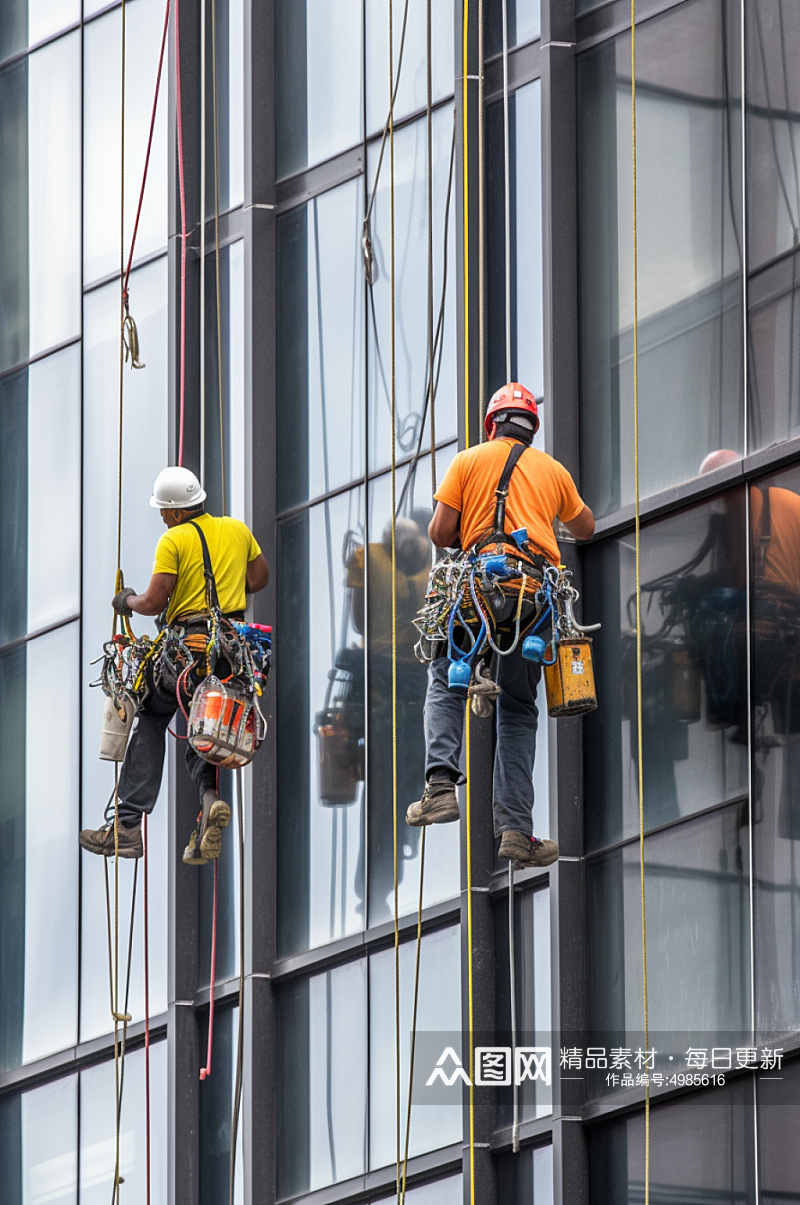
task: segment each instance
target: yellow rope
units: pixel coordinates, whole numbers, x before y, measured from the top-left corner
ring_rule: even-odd
[[[464,0],[463,17],[463,57],[462,68],[463,82],[463,238],[464,304],[464,379],[465,447],[470,447],[469,420],[470,416],[469,271],[469,184],[468,161],[468,71],[469,0]],[[466,773],[465,801],[468,965],[468,1030],[470,1087],[469,1092],[470,1197],[471,1205],[475,1203],[474,1148],[474,1102],[473,1001],[472,914],[471,829],[471,792],[469,771],[470,761],[470,709],[466,708],[465,745]]]
[[[226,479],[224,424],[221,316],[221,275],[219,217],[220,213],[219,192],[219,158],[218,113],[217,64],[216,45],[216,0],[211,0],[212,48],[213,141],[214,153],[214,208],[215,230],[216,320],[218,370],[218,403],[220,446],[222,514],[227,514]]]
[[[643,701],[642,688],[642,641],[641,618],[639,450],[638,371],[638,262],[636,86],[635,33],[635,0],[631,0],[632,136],[633,234],[633,388],[635,487],[635,547],[637,726],[640,879],[643,974],[643,995],[645,1051],[649,1050],[649,1027],[645,893],[643,739],[642,726]],[[650,1147],[650,1095],[649,1075],[645,1090],[645,1205],[649,1205]]]

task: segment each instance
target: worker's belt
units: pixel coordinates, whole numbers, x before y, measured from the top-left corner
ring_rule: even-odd
[[[179,625],[187,627],[196,625],[200,623],[208,623],[211,617],[208,612],[188,612],[174,617],[170,622],[170,626]],[[243,622],[245,617],[243,610],[238,612],[226,613],[222,617],[232,620]]]

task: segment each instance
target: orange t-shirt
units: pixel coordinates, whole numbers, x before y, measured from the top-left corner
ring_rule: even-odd
[[[530,545],[540,551],[554,564],[560,563],[560,554],[552,527],[555,517],[567,523],[580,513],[584,505],[570,474],[559,462],[539,449],[528,447],[521,456],[511,476],[506,504],[505,531],[527,528]],[[503,438],[480,444],[458,453],[448,469],[434,498],[461,513],[460,532],[462,547],[466,549],[492,529],[496,502],[495,491],[515,440]]]
[[[793,492],[779,487],[769,487],[769,529],[765,530],[763,507],[764,499],[762,488],[752,487],[750,495],[751,503],[751,523],[757,576],[761,576],[763,581],[775,583],[800,599],[800,497]],[[762,565],[761,539],[762,535],[769,538],[766,547],[766,555]]]

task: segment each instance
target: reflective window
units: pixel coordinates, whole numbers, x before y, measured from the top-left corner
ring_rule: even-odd
[[[82,825],[97,828],[113,789],[113,767],[97,758],[102,705],[101,692],[88,686],[98,671],[87,662],[102,651],[102,642],[110,636],[116,549],[118,406],[109,404],[109,382],[116,389],[119,349],[117,282],[86,294],[84,312],[84,399],[83,462],[93,467],[83,486],[83,646]],[[131,277],[144,370],[125,374],[123,448],[122,560],[126,583],[141,590],[150,580],[155,546],[163,528],[159,514],[149,506],[150,485],[167,462],[168,397],[167,392],[167,258],[138,269]],[[82,865],[82,950],[105,951],[107,943],[102,863],[100,859],[84,853]],[[82,960],[81,1039],[86,1040],[110,1030],[106,954]],[[167,915],[167,814],[165,786],[149,823],[151,846],[149,877],[151,918]],[[150,1002],[153,1015],[166,1010],[167,928],[150,921]],[[136,924],[131,991],[132,1013],[140,1018],[143,1010],[141,935],[141,918]],[[132,863],[120,866],[121,909],[129,908]],[[135,632],[155,632],[153,621],[136,617]]]
[[[650,1132],[650,1199],[654,1201],[718,1202],[749,1201],[755,1200],[752,1083],[748,1076],[685,1099],[654,1106],[651,1111]],[[591,1205],[644,1200],[645,1134],[645,1114],[641,1112],[588,1128],[590,1197]]]
[[[403,1199],[411,1205],[461,1205],[463,1198],[463,1182],[461,1174],[437,1180],[431,1183],[408,1189],[405,1193]],[[374,1201],[373,1205],[387,1205],[391,1201],[396,1201],[396,1193],[389,1197],[385,1197]]]
[[[514,47],[539,38],[541,30],[541,7],[540,0],[505,0],[507,25],[507,46]],[[485,22],[485,53],[486,57],[502,53],[503,44],[502,29],[502,10],[503,0],[491,0],[486,9]]]
[[[78,1205],[78,1151],[77,1076],[69,1076],[23,1093],[9,1093],[0,1098],[0,1181],[3,1187],[3,1198],[7,1205],[42,1205],[46,1202],[56,1205]]]
[[[510,94],[509,103],[511,270],[511,379],[521,381],[540,398],[544,388],[543,339],[541,170],[541,88],[538,80]],[[500,101],[487,109],[487,217],[489,252],[487,259],[488,296],[487,315],[489,333],[487,395],[491,395],[506,379],[505,188],[504,123],[503,105]],[[544,448],[544,430],[548,415],[545,405],[535,445]]]
[[[757,1077],[759,1198],[762,1205],[777,1205],[781,1202],[796,1202],[800,1181],[800,1147],[796,1141],[798,1110],[798,1089],[800,1085],[800,1060],[794,1059],[784,1063],[779,1080],[761,1076]]]
[[[228,1200],[232,1109],[234,1096],[239,1016],[238,1006],[217,1011],[214,1020],[212,1074],[204,1080],[200,1089],[200,1205],[215,1205],[222,1200]],[[243,1126],[240,1112],[237,1139],[236,1180],[233,1205],[243,1205]],[[207,1035],[204,1033],[202,1047],[204,1064]]]
[[[703,1046],[700,1036],[750,1031],[750,958],[748,809],[743,804],[716,811],[645,838],[645,866],[650,1033],[694,1034],[694,1042]],[[625,1045],[625,1035],[642,1031],[642,949],[639,844],[635,841],[587,862],[586,891],[589,972],[590,1028],[601,1046]],[[604,1080],[596,1086],[605,1091]]]
[[[638,217],[640,476],[642,490],[650,494],[697,475],[702,457],[719,446],[741,450],[743,434],[741,172],[739,5],[732,0],[690,0],[637,28]],[[582,458],[582,492],[598,516],[633,501],[633,276],[630,37],[628,32],[578,57],[579,151],[579,251],[581,347],[581,414],[585,435]]]
[[[397,458],[430,444],[428,417],[426,413],[428,362],[427,285],[427,147],[426,122],[420,121],[395,135],[395,238]],[[438,387],[435,418],[437,443],[457,434],[456,398],[455,277],[455,229],[453,195],[448,230],[447,288],[443,290],[444,234],[451,142],[454,130],[452,112],[448,107],[433,114],[434,323],[436,327],[444,294],[440,367],[437,353],[435,372]],[[369,316],[369,470],[388,467],[391,457],[391,336],[390,279],[391,253],[388,151],[383,164],[372,219],[372,232],[375,262],[374,307]],[[380,148],[374,144],[369,153],[369,180],[373,180]]]
[[[4,253],[0,260],[0,371],[80,333],[80,117],[80,38],[77,32],[60,39],[0,72],[0,129],[2,133],[4,170],[0,179],[0,222],[4,231]]]
[[[739,490],[643,527],[641,536],[644,817],[647,830],[747,792],[747,644],[744,491]],[[588,848],[597,848],[638,832],[638,796],[634,538],[632,533],[586,551],[585,598],[588,618],[604,625],[593,637],[599,706],[585,721],[587,764],[592,769],[587,778],[586,832]]]
[[[395,952],[392,948],[373,955],[370,960],[370,1141],[370,1169],[395,1162],[396,1138],[395,991]],[[461,1030],[461,984],[460,929],[456,926],[426,935],[422,940],[417,1023],[416,1074],[429,1062],[434,1065],[443,1045],[459,1045]],[[460,1102],[412,1107],[409,1157],[462,1141],[462,1107]],[[400,1110],[403,1146],[405,1140],[416,949],[416,941],[407,941],[400,946],[400,1020],[401,1056],[400,1061],[401,1095]],[[438,1049],[426,1060],[433,1048],[430,1043],[419,1039],[424,1033]]]
[[[226,513],[247,522],[245,450],[247,446],[245,419],[244,378],[244,253],[242,240],[221,249],[220,270],[222,359],[222,436],[224,443]],[[213,514],[222,513],[222,459],[220,450],[219,365],[216,314],[216,269],[213,249],[207,256],[205,279],[205,391],[204,470],[202,482],[208,496],[207,507]]]
[[[370,483],[370,539],[367,552],[365,600],[364,544],[353,547],[347,575],[353,587],[353,614],[358,630],[364,631],[365,601],[368,627],[369,724],[368,809],[369,924],[373,926],[390,920],[394,913],[393,772],[391,491],[391,477],[383,476]],[[405,824],[407,805],[420,798],[425,784],[425,746],[422,714],[427,684],[427,669],[413,654],[418,635],[411,623],[424,602],[432,560],[432,546],[426,534],[432,511],[432,485],[429,455],[398,475],[396,490],[399,515],[396,526],[397,736],[398,899],[400,915],[418,908],[420,831]],[[425,875],[425,906],[459,894],[459,825],[429,826]],[[455,449],[451,446],[437,456],[437,476],[440,481]]]
[[[549,1144],[531,1149],[524,1149],[515,1155],[503,1155],[498,1160],[498,1199],[509,1205],[553,1205],[554,1198],[553,1175],[553,1147]]]
[[[551,1040],[551,978],[550,901],[549,889],[515,893],[515,966],[517,1045],[549,1045]],[[495,903],[496,1004],[497,1030],[504,1034],[504,1043],[509,1045],[511,1032],[508,903],[507,897]],[[519,1093],[520,1116],[522,1120],[548,1114],[552,1110],[551,1093],[535,1083],[525,1082]],[[498,1126],[510,1125],[513,1117],[513,1099],[511,1089],[498,1089]]]
[[[85,26],[84,61],[84,278],[87,283],[119,270],[120,244],[120,9],[116,9]],[[152,109],[153,93],[163,26],[163,0],[139,0],[126,8],[125,251],[129,249],[137,209]],[[167,246],[167,76],[168,60],[164,69],[148,177],[136,243],[137,258]],[[131,312],[139,324],[139,299],[131,286]]]
[[[7,1070],[74,1044],[77,1036],[78,918],[78,862],[75,838],[78,826],[79,733],[77,708],[65,705],[59,721],[47,735],[48,758],[42,758],[42,684],[50,680],[74,684],[78,675],[78,623],[72,624],[18,647],[0,657],[0,789],[5,837],[0,855],[0,963],[3,969],[0,1035],[0,1069]],[[52,765],[60,767],[58,797],[53,794]],[[53,998],[59,999],[59,1009],[52,1011]]]
[[[800,429],[800,358],[797,354],[800,314],[797,302],[800,268],[797,249],[800,238],[800,88],[790,64],[796,60],[800,39],[800,16],[795,5],[784,0],[752,0],[747,4],[748,170],[748,223],[750,270],[754,275],[750,287],[750,396],[748,437],[750,451],[795,436]]]
[[[223,838],[221,852],[217,862],[216,972],[216,984],[238,975],[239,897],[239,832],[236,790],[236,776],[232,770],[219,769],[219,796],[230,803],[232,818]],[[210,982],[211,958],[214,924],[214,871],[210,865],[207,870],[198,874],[198,987],[207,988]]]
[[[326,159],[360,141],[362,134],[363,93],[362,86],[362,0],[278,0],[276,15],[277,111],[277,171],[279,177],[285,177]]]
[[[283,510],[361,477],[364,465],[364,279],[361,263],[362,185],[356,180],[318,197],[278,219],[278,288],[281,298],[278,316],[278,383],[277,387],[278,509]]]
[[[80,0],[6,0],[0,9],[0,60],[5,59],[67,27],[80,20]]]
[[[317,975],[295,981],[278,990],[278,1024],[282,1039],[278,1053],[278,1197],[294,1196],[365,1172],[366,1166],[367,1122],[367,998],[366,961],[362,959]]]
[[[276,635],[279,817],[278,824],[279,954],[291,954],[362,929],[365,921],[363,791],[364,759],[364,650],[355,615],[355,589],[348,568],[357,545],[364,542],[364,491],[356,488],[282,522],[278,527],[279,593]]]
[[[216,0],[217,113],[219,188],[220,212],[242,205],[244,189],[244,0]],[[214,149],[212,52],[209,8],[207,20],[206,44],[208,90],[206,101],[207,128],[206,145],[207,154],[206,175],[206,214],[209,219],[214,213]]]
[[[0,558],[4,566],[4,583],[0,599],[0,641],[5,643],[75,614],[79,610],[80,531],[80,347],[75,345],[0,379],[0,411],[3,423],[2,457],[3,511],[5,520],[0,537]],[[57,592],[50,589],[53,581],[60,583]]]
[[[754,756],[753,769],[753,827],[756,927],[756,994],[758,1030],[766,1037],[798,1029],[800,1010],[800,643],[800,470],[796,467],[762,480],[750,489],[752,598],[751,603],[752,640],[751,693]]]
[[[393,54],[396,95],[394,121],[426,107],[427,83],[427,19],[426,0],[408,0],[408,11],[402,67],[400,61],[405,0],[395,0],[393,8]],[[382,0],[366,0],[367,132],[371,135],[382,131],[389,113],[389,75],[388,70],[389,48],[388,5]],[[453,92],[454,5],[447,3],[433,3],[432,8],[432,86],[434,103]],[[384,166],[388,175],[388,159]]]
[[[80,1205],[105,1205],[113,1195],[116,1160],[115,1123],[115,1081],[113,1060],[80,1072]],[[144,1051],[140,1049],[126,1054],[124,1086],[120,1133],[120,1173],[125,1183],[123,1194],[138,1199],[145,1199],[147,1150],[146,1141],[145,1065]],[[153,1201],[168,1199],[167,1041],[160,1041],[150,1047],[150,1146],[151,1190]]]

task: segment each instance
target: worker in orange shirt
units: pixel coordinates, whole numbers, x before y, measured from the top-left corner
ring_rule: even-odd
[[[552,525],[557,517],[578,540],[592,537],[595,517],[580,497],[568,471],[548,454],[530,446],[540,423],[535,396],[516,382],[499,389],[492,398],[484,420],[488,441],[457,454],[435,495],[437,506],[429,527],[430,538],[438,548],[470,547],[492,531],[497,489],[511,454],[519,455],[507,485],[505,532],[526,528],[531,552],[556,566],[561,560]],[[521,866],[545,866],[558,859],[557,843],[533,837],[533,768],[538,715],[536,696],[542,666],[522,658],[520,646],[507,656],[497,657],[497,736],[493,791],[494,831],[501,839],[499,854]],[[410,826],[452,822],[460,819],[455,785],[459,781],[465,698],[448,688],[448,663],[445,646],[431,663],[424,712],[426,751],[426,785],[422,798],[409,806],[406,817]],[[522,455],[513,452],[515,445],[523,445]]]

